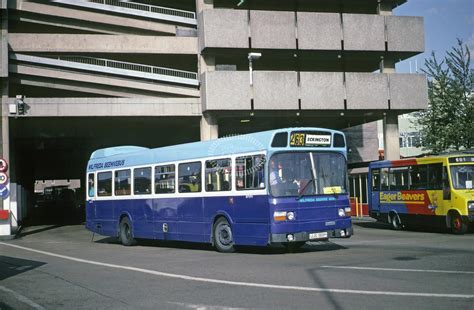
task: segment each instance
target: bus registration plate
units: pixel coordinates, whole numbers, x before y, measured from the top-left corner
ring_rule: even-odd
[[[317,233],[311,233],[309,234],[309,238],[310,240],[317,239],[323,239],[328,237],[328,233],[326,232],[321,232]]]

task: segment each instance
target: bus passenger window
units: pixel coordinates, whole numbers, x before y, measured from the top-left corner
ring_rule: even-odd
[[[389,176],[390,190],[393,191],[405,190],[408,189],[408,167],[398,167],[396,168],[391,168],[390,171]]]
[[[261,189],[265,188],[265,176],[264,172],[265,164],[265,155],[253,155],[255,156],[236,157],[236,186],[237,190],[252,190]]]
[[[131,193],[131,171],[132,170],[129,169],[125,170],[115,171],[115,195],[117,196],[130,195]]]
[[[175,191],[175,165],[155,166],[155,193],[157,194],[174,193]]]
[[[219,159],[213,160],[206,161],[205,179],[206,189],[207,192],[220,191],[230,191],[231,189],[232,172],[231,165],[231,159]]]
[[[189,163],[179,164],[178,173],[178,189],[180,193],[195,192],[201,192],[201,162],[195,162]]]
[[[415,190],[422,190],[427,189],[428,177],[428,166],[426,165],[419,165],[415,166],[411,166],[410,169],[410,189]]]
[[[95,187],[94,178],[94,174],[92,173],[91,172],[88,176],[88,197],[94,197],[95,193]]]
[[[138,168],[134,169],[134,194],[143,195],[151,194],[151,167],[147,167],[145,168]]]
[[[112,196],[112,172],[100,172],[102,173],[98,173],[97,177],[98,189],[97,195],[100,196]]]
[[[382,168],[381,171],[380,175],[381,191],[388,191],[389,189],[389,169],[387,168]]]

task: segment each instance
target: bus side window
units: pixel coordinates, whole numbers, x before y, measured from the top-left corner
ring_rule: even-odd
[[[382,168],[381,171],[380,177],[381,189],[379,190],[384,191],[388,191],[389,189],[389,169],[387,168]]]
[[[254,156],[236,157],[236,186],[237,190],[254,190],[261,189],[265,188],[265,177],[264,173],[265,163],[265,155],[252,155]]]
[[[207,192],[222,191],[230,191],[231,189],[232,172],[231,165],[231,159],[218,159],[216,160],[209,160],[205,162],[206,167],[205,170],[205,187]]]
[[[178,189],[180,193],[197,192],[201,192],[201,162],[193,162],[191,163],[187,163],[179,164],[178,169]]]
[[[115,195],[117,196],[130,195],[131,193],[131,170],[129,169],[125,169],[127,170],[123,170],[115,171]]]
[[[427,189],[428,177],[428,166],[426,165],[419,165],[415,166],[411,166],[410,169],[410,189],[415,190],[423,190]]]
[[[100,196],[112,196],[112,172],[110,171],[108,172],[102,172],[97,174],[97,182],[98,188],[97,195]]]
[[[372,172],[372,191],[379,191],[380,189],[380,169],[373,169]]]
[[[396,191],[408,189],[408,167],[398,167],[396,168],[391,168],[390,171],[389,176],[390,190],[392,191]]]
[[[151,167],[147,167],[143,168],[135,168],[133,172],[134,178],[134,184],[133,186],[134,190],[134,194],[142,195],[146,195],[151,194]]]
[[[447,169],[448,168],[444,167],[442,169],[442,173],[443,191],[443,200],[450,200],[451,198],[451,191]]]
[[[156,166],[155,169],[155,193],[158,194],[175,193],[175,166],[173,163],[172,165]]]
[[[93,198],[95,194],[95,188],[94,175],[95,174],[92,173],[88,174],[88,197]]]

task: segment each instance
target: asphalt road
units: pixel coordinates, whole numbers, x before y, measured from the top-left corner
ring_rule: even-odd
[[[92,234],[82,226],[43,226],[26,228],[19,239],[0,242],[0,309],[224,309],[472,309],[474,301],[474,233],[458,236],[445,233],[421,231],[393,231],[380,224],[368,222],[355,222],[355,236],[349,239],[334,239],[330,242],[308,244],[296,253],[287,253],[281,248],[243,248],[233,254],[216,253],[209,245],[145,241],[134,247],[124,247],[112,238],[96,236],[91,243]]]

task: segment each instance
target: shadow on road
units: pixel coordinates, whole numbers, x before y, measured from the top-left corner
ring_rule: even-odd
[[[323,241],[321,242],[308,242],[302,247],[290,253],[287,250],[284,246],[277,245],[264,247],[250,246],[237,246],[235,252],[245,254],[270,255],[274,255],[303,253],[341,250],[346,249],[346,247],[327,241]],[[204,243],[183,242],[177,241],[151,240],[140,239],[137,242],[139,246],[157,247],[166,248],[208,251],[217,251],[210,244]],[[122,246],[118,238],[112,237],[101,238],[93,242],[98,243],[115,244]]]
[[[22,259],[6,256],[0,255],[0,281],[4,280],[8,278],[13,277],[19,274],[30,271],[46,264],[46,263],[42,262]]]

